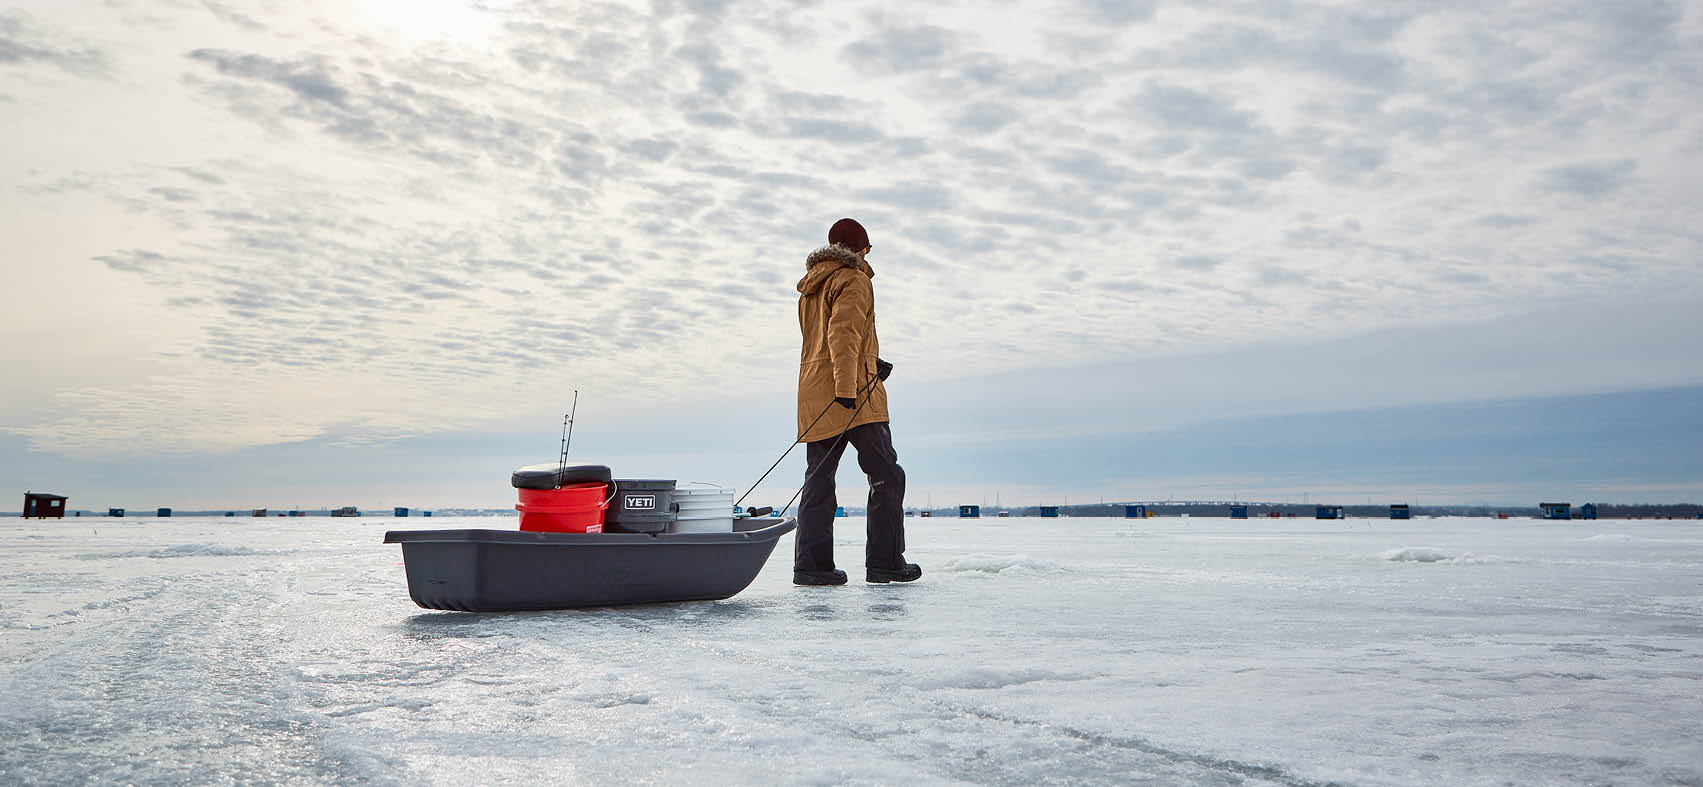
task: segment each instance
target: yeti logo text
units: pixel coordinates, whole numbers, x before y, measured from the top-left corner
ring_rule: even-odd
[[[654,509],[656,506],[656,498],[652,495],[627,495],[624,502],[625,508],[630,510],[645,509]]]

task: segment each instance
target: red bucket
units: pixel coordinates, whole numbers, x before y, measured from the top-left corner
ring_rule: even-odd
[[[518,489],[520,503],[515,506],[520,513],[520,530],[536,532],[556,532],[601,533],[609,500],[606,483],[581,483],[565,486],[559,489]]]

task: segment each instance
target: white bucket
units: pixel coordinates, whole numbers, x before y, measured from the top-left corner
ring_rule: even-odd
[[[733,528],[733,504],[734,490],[710,485],[680,485],[675,489],[673,498],[677,513],[667,532],[731,532]]]

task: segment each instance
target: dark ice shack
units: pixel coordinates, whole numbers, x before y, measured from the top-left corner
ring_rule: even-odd
[[[22,518],[63,518],[67,497],[53,494],[26,492],[24,505],[22,512]]]

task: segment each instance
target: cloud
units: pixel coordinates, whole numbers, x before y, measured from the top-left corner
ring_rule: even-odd
[[[1094,22],[1118,25],[1125,25],[1150,19],[1159,4],[1153,0],[1079,0],[1073,5],[1087,14]]]
[[[309,26],[247,0],[159,9],[163,27],[224,19],[191,46],[161,32],[135,35],[124,66],[180,76],[148,84],[159,119],[101,93],[58,92],[26,79],[5,91],[43,120],[19,128],[42,158],[18,159],[17,197],[82,217],[109,248],[77,252],[97,285],[150,296],[179,332],[154,350],[157,377],[69,390],[25,430],[82,446],[229,445],[330,435],[365,440],[518,417],[560,390],[600,388],[624,407],[694,395],[691,382],[728,376],[784,389],[797,361],[791,302],[801,260],[838,216],[856,215],[877,239],[883,340],[932,375],[1201,352],[1273,337],[1324,339],[1400,324],[1471,319],[1584,297],[1628,304],[1649,293],[1694,291],[1697,244],[1684,209],[1699,196],[1685,151],[1703,127],[1688,88],[1703,71],[1673,5],[1567,2],[1536,11],[1455,2],[1393,9],[1318,3],[1204,5],[1176,15],[1148,3],[1008,3],[997,16],[944,7],[920,20],[897,21],[877,4],[675,3],[588,6],[567,19],[551,4],[526,0],[480,6],[490,28],[416,40],[378,35],[367,18],[339,8]],[[87,41],[116,40],[117,24],[95,18],[57,33],[16,12],[0,17],[0,67],[24,73],[118,68]],[[111,143],[92,132],[158,122],[121,152],[97,158],[55,152]],[[275,380],[311,380],[325,391],[271,390]],[[159,411],[200,412],[205,430]],[[1590,198],[1531,200],[1533,192]]]
[[[1220,72],[1262,67],[1297,71],[1336,82],[1386,90],[1397,88],[1406,77],[1409,64],[1390,45],[1395,36],[1416,17],[1411,13],[1404,15],[1382,8],[1304,4],[1285,9],[1250,8],[1228,19],[1218,19],[1201,25],[1165,45],[1147,47],[1137,54],[1134,63],[1147,68],[1158,67]]]
[[[982,134],[994,132],[1008,125],[1016,119],[1017,111],[1015,107],[991,102],[977,102],[964,107],[953,122],[954,128],[960,132]]]
[[[229,5],[211,0],[201,0],[203,6],[207,11],[220,20],[249,33],[257,33],[267,31],[268,26],[252,16],[235,9]]]
[[[1167,128],[1189,131],[1206,131],[1235,134],[1253,131],[1255,117],[1249,112],[1237,109],[1231,100],[1186,87],[1150,83],[1135,100],[1135,106],[1152,121]]]
[[[1223,259],[1217,257],[1205,255],[1191,255],[1178,258],[1173,262],[1179,267],[1192,270],[1209,271],[1224,263]]]
[[[337,85],[322,59],[315,58],[293,62],[286,62],[255,54],[243,54],[217,49],[197,49],[188,53],[188,57],[212,64],[220,74],[276,84],[285,87],[303,99],[326,102],[339,107],[346,106],[349,91]]]
[[[1056,102],[1077,98],[1091,88],[1104,84],[1105,78],[1094,70],[1081,68],[1063,68],[1039,62],[1021,61],[989,52],[973,52],[954,61],[949,68],[967,83],[1014,97],[1044,99]]]
[[[841,52],[842,56],[861,65],[892,72],[909,73],[942,63],[953,49],[963,43],[965,35],[933,24],[889,27],[881,29],[873,35],[844,47]]]
[[[1540,188],[1552,192],[1560,192],[1595,198],[1609,195],[1623,188],[1630,180],[1637,167],[1636,161],[1629,159],[1609,160],[1578,163],[1550,168],[1543,172],[1539,182]]]
[[[1261,284],[1273,286],[1291,284],[1305,284],[1309,278],[1304,274],[1278,267],[1271,266],[1260,270],[1258,280]]]
[[[109,77],[112,67],[110,55],[104,50],[44,27],[36,22],[32,16],[21,11],[0,11],[0,66],[13,65],[48,64],[73,75],[87,77]]]
[[[877,142],[883,139],[885,135],[873,126],[865,122],[824,118],[785,118],[775,133],[779,135],[800,139],[848,143],[866,143]]]
[[[170,262],[169,258],[155,252],[144,250],[128,250],[109,255],[104,255],[93,258],[115,270],[130,272],[143,272],[155,267],[162,263]]]

